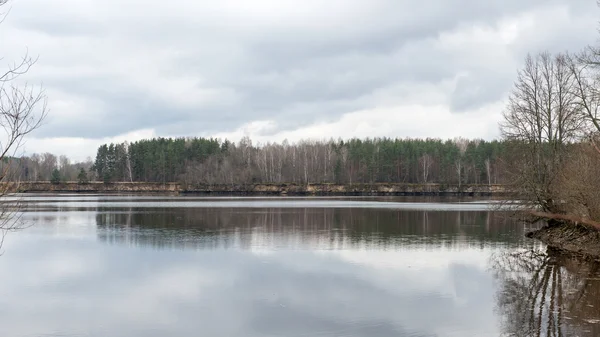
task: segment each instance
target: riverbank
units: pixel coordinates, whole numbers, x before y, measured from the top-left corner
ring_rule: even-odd
[[[85,184],[80,184],[76,182],[70,182],[55,184],[48,182],[23,182],[11,186],[12,192],[31,193],[35,192],[40,193],[48,192],[57,193],[65,192],[78,193],[166,193],[189,194],[228,195],[302,195],[337,196],[415,196],[420,195],[443,196],[496,196],[507,195],[509,191],[502,185],[460,185],[424,184],[408,184],[388,183],[366,184],[263,184],[187,186],[177,183],[143,183],[119,182],[106,184],[102,182],[92,182]]]
[[[563,254],[576,256],[591,260],[600,261],[600,230],[591,225],[568,221],[549,221],[547,225],[539,229],[526,234],[527,237],[539,240],[548,246],[549,250]]]

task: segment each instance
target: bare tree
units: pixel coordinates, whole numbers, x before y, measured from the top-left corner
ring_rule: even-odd
[[[455,162],[455,167],[457,175],[458,181],[458,187],[460,191],[462,181],[463,169],[463,158],[466,152],[469,142],[469,140],[461,137],[459,137],[454,139],[454,142],[457,147],[459,151],[459,155],[456,161]]]
[[[518,187],[524,199],[534,202],[545,211],[554,212],[558,209],[554,184],[561,166],[565,145],[581,136],[582,122],[577,112],[576,96],[574,92],[575,79],[569,70],[568,57],[564,55],[552,56],[548,53],[541,53],[534,57],[527,55],[524,68],[520,70],[513,90],[509,98],[509,103],[504,113],[504,121],[501,125],[502,134],[506,140],[513,141],[512,158],[514,164],[509,172],[512,176],[514,185]]]
[[[62,177],[67,180],[71,175],[71,171],[72,171],[69,158],[68,157],[64,155],[60,155],[59,158],[59,169]]]
[[[49,180],[50,178],[51,173],[53,169],[57,167],[57,157],[54,155],[50,153],[43,153],[41,158],[41,166],[40,175],[42,179],[38,179],[41,180]]]
[[[419,162],[422,172],[421,170],[422,175],[423,183],[427,183],[428,181],[429,174],[430,168],[432,164],[432,156],[426,153],[419,158]]]
[[[488,185],[491,185],[491,172],[492,170],[490,158],[486,158],[484,162],[486,170],[486,174],[488,179]]]
[[[573,144],[570,148],[557,181],[557,186],[556,193],[562,202],[561,206],[563,211],[583,221],[594,220],[600,220],[600,175],[598,175],[598,168],[600,165],[600,157],[590,142],[582,142],[584,143]]]
[[[584,120],[588,127],[583,131],[586,131],[590,141],[600,155],[600,148],[598,144],[598,135],[600,131],[600,48],[594,47],[589,47],[576,57],[569,57],[568,61],[569,69],[575,81],[574,92],[577,99],[577,110],[583,122]]]
[[[130,182],[133,182],[133,174],[132,169],[131,158],[129,148],[129,142],[125,141],[123,144],[123,149],[125,157],[126,167],[126,173],[128,177]]]
[[[28,180],[32,181],[41,180],[39,179],[40,173],[40,168],[41,158],[39,154],[35,153],[30,157],[30,161],[32,166],[32,172],[30,172],[30,179]]]
[[[4,70],[0,72],[0,125],[1,129],[0,134],[0,161],[10,160],[16,157],[21,148],[25,137],[40,126],[47,113],[47,101],[44,91],[21,81],[21,76],[28,72],[38,59],[32,57],[26,52],[17,62],[9,62]],[[21,220],[19,211],[21,204],[17,198],[9,197],[8,194],[15,188],[14,184],[8,184],[6,179],[9,175],[12,165],[6,165],[0,174],[0,180],[2,184],[0,190],[0,229],[2,233],[0,241],[0,247],[4,240],[6,233],[22,228],[25,224]],[[7,4],[9,0],[0,0],[0,8]],[[2,22],[6,16],[6,13],[0,14]]]

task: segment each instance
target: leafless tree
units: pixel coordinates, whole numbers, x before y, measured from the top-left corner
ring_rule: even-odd
[[[125,155],[126,171],[126,176],[128,176],[130,182],[133,182],[133,178],[132,169],[131,159],[129,151],[129,142],[125,141],[123,144],[123,150]]]
[[[458,181],[458,186],[460,190],[461,187],[463,171],[463,158],[467,149],[469,142],[469,140],[461,137],[457,137],[459,138],[454,139],[454,143],[455,143],[459,151],[459,155],[456,161],[455,160],[455,165]]]
[[[519,73],[515,84],[509,98],[509,103],[503,114],[504,118],[501,128],[503,136],[509,141],[514,141],[511,173],[514,185],[519,187],[523,198],[534,202],[545,211],[552,212],[557,211],[557,199],[553,194],[555,181],[561,166],[566,143],[579,139],[581,135],[583,123],[578,113],[577,97],[573,89],[576,81],[569,68],[569,58],[565,55],[552,56],[548,53],[542,53],[535,56],[527,56],[524,67]]]
[[[10,160],[16,157],[20,150],[25,137],[40,126],[47,113],[47,102],[45,92],[40,88],[36,88],[22,81],[22,75],[26,74],[36,62],[38,58],[33,58],[26,52],[18,61],[10,62],[0,73],[0,161]],[[7,178],[10,174],[11,165],[5,165],[0,175],[1,186],[0,191],[0,229],[2,233],[0,241],[0,247],[4,240],[6,233],[22,228],[25,224],[21,221],[19,209],[22,205],[18,199],[8,194],[15,188],[14,184],[7,183]],[[0,0],[0,9],[4,9],[9,0]],[[0,15],[0,23],[6,17],[6,13]]]
[[[30,181],[35,181],[40,180],[40,178],[41,156],[39,154],[35,153],[30,157],[30,160],[32,168],[32,172],[30,172]]]
[[[492,169],[491,162],[489,158],[486,158],[484,162],[485,164],[486,171],[486,175],[488,179],[488,185],[491,185],[491,173]]]
[[[67,179],[67,177],[71,176],[71,169],[72,171],[71,164],[69,158],[65,155],[60,155],[59,158],[59,169],[61,176],[63,179]]]
[[[600,148],[598,141],[600,130],[600,47],[589,46],[577,56],[569,58],[569,68],[575,81],[574,91],[577,98],[578,112],[582,120],[586,122],[586,130],[589,140],[600,155]]]
[[[600,175],[598,175],[598,167],[600,167],[600,156],[592,144],[587,142],[577,144],[573,144],[570,148],[557,181],[557,188],[555,192],[562,202],[561,205],[562,211],[582,220],[600,220]]]
[[[57,157],[54,155],[50,153],[43,153],[41,157],[41,168],[40,175],[42,179],[38,179],[41,180],[50,180],[51,173],[57,166]]]
[[[432,156],[427,153],[420,157],[419,161],[422,175],[423,183],[427,183],[428,181],[429,174],[430,168],[432,164]]]

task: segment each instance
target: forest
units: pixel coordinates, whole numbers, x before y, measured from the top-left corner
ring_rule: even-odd
[[[366,183],[432,183],[461,185],[466,184],[501,184],[505,182],[504,160],[507,144],[502,141],[469,140],[460,137],[451,140],[431,139],[403,139],[380,138],[320,141],[308,141],[255,144],[247,137],[237,142],[207,138],[157,138],[117,144],[104,144],[99,147],[94,160],[81,163],[73,163],[65,156],[57,157],[48,153],[13,159],[10,165],[19,165],[19,170],[9,170],[22,174],[10,178],[25,181],[84,181],[97,180],[107,182],[178,182],[189,186],[219,184],[282,183],[308,184],[313,183],[334,183],[343,184]]]

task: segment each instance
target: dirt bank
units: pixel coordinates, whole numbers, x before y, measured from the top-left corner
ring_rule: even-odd
[[[440,195],[481,196],[504,195],[508,193],[505,187],[501,185],[468,185],[464,184],[460,186],[435,184],[413,184],[391,183],[359,184],[330,184],[326,183],[304,184],[254,184],[232,185],[203,185],[189,186],[176,183],[143,183],[117,182],[106,184],[99,182],[93,182],[85,184],[79,184],[75,182],[67,182],[53,185],[49,182],[22,182],[15,186],[14,190],[20,192],[50,192],[127,193],[154,193],[158,192],[179,193],[190,193],[214,195],[313,195],[336,196],[355,196],[378,195],[382,196],[393,195]]]
[[[527,237],[537,239],[549,246],[549,249],[559,253],[578,256],[588,259],[600,261],[600,231],[596,228],[590,225],[583,224],[564,221],[550,221],[548,225],[538,230],[526,234]]]

